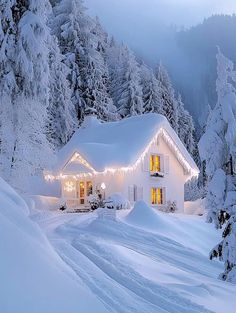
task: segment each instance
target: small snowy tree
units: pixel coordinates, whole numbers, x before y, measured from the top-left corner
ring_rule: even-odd
[[[208,214],[208,221],[215,223],[216,227],[221,228],[227,222],[223,235],[222,242],[215,247],[211,253],[211,258],[218,257],[225,265],[225,271],[220,277],[225,280],[231,281],[236,283],[236,223],[236,178],[234,170],[234,166],[236,158],[236,90],[233,84],[236,82],[236,73],[232,62],[228,59],[218,50],[217,59],[217,71],[218,75],[216,87],[218,98],[217,104],[210,114],[207,124],[205,133],[199,142],[199,146],[201,158],[206,164],[206,173],[208,177],[208,190],[206,207]]]

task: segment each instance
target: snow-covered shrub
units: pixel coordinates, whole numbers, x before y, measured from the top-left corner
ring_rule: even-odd
[[[205,198],[206,194],[206,190],[203,186],[199,186],[198,182],[198,178],[193,177],[191,180],[187,181],[184,187],[185,187],[185,201],[195,201],[199,199]]]
[[[164,206],[162,206],[158,209],[161,211],[167,213],[173,213],[177,210],[177,206],[176,201],[168,201],[166,205]]]
[[[130,203],[124,196],[119,193],[116,193],[112,195],[105,201],[106,203],[106,207],[109,208],[113,208],[117,210],[126,209],[130,209],[131,207]]]
[[[91,195],[88,197],[88,203],[89,203],[92,210],[95,210],[99,208],[104,208],[105,204],[104,203],[104,199],[103,201],[102,196],[100,193],[96,193]]]

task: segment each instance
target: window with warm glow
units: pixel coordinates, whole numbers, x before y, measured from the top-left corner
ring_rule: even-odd
[[[154,205],[162,205],[164,204],[163,189],[164,188],[151,188],[151,204]]]
[[[159,155],[151,155],[150,158],[150,171],[153,172],[160,172],[161,170],[161,159]]]
[[[84,182],[80,182],[80,198],[84,198],[85,196],[85,186]]]
[[[87,196],[89,196],[93,194],[93,189],[92,182],[91,181],[88,181],[86,182]]]

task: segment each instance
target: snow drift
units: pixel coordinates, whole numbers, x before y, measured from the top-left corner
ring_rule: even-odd
[[[28,216],[29,211],[25,202],[18,196],[19,195],[0,178],[0,197],[1,201],[0,206],[0,252],[1,258],[0,275],[1,279],[0,298],[0,312],[9,313],[21,312],[28,313],[48,313],[55,312],[60,313],[71,312],[92,312],[96,307],[96,312],[107,312],[100,302],[85,289],[78,280],[72,270],[67,267],[53,250],[46,238],[36,224],[31,221]]]

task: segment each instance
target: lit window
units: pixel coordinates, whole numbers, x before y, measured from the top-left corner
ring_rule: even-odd
[[[80,198],[84,198],[85,196],[85,186],[84,182],[80,182]]]
[[[87,181],[86,183],[87,187],[86,185],[87,192],[87,196],[89,196],[93,194],[93,189],[92,182],[91,181]]]
[[[151,155],[150,158],[150,171],[153,172],[160,172],[161,170],[161,159],[159,155]]]
[[[151,188],[151,204],[154,205],[162,205],[164,204],[163,189],[164,188]]]

